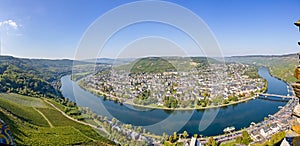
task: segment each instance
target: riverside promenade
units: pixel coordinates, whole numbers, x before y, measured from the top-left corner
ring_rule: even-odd
[[[259,123],[254,124],[250,124],[248,128],[242,129],[241,130],[228,133],[222,135],[214,136],[213,137],[218,143],[234,140],[238,137],[242,136],[242,132],[245,130],[247,131],[255,143],[259,142],[263,142],[270,139],[273,134],[290,129],[291,128],[290,126],[292,122],[295,118],[293,117],[293,113],[294,109],[298,104],[299,106],[299,99],[297,98],[291,98],[288,102],[284,107],[279,107],[277,108],[281,108],[278,112],[273,115],[269,115],[267,119]],[[197,139],[201,144],[206,144],[208,141],[209,137],[202,137]],[[186,142],[192,140],[190,139],[183,139],[180,141]],[[290,96],[293,97],[295,96]]]

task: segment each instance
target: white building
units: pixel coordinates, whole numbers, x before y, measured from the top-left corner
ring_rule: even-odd
[[[280,145],[281,146],[290,146],[290,145],[287,141],[285,137]]]
[[[192,137],[190,144],[190,146],[201,146],[201,143],[194,137]]]

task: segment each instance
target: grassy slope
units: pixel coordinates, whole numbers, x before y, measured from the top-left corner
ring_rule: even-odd
[[[26,104],[19,104],[13,101],[18,99],[16,97],[15,95],[17,94],[1,94],[0,97],[0,107],[8,110],[19,118],[25,121],[38,126],[45,127],[49,127],[48,123],[47,122],[38,112],[34,110],[32,106],[26,106]],[[33,99],[29,98],[26,101],[30,102],[30,100],[37,103],[37,104],[41,104],[42,101],[34,101]],[[18,102],[21,103],[24,98],[23,99]],[[23,97],[25,97],[24,95]]]
[[[0,94],[0,99],[1,107],[7,111],[0,110],[0,118],[10,125],[12,133],[18,145],[62,145],[79,144],[91,142],[95,139],[98,140],[98,144],[108,145],[112,144],[110,141],[97,134],[91,127],[80,124],[66,118],[59,112],[50,106],[41,99],[34,98],[15,94]],[[34,107],[43,113],[47,117],[54,127],[55,128],[50,128],[48,124],[44,118],[37,112],[32,108]],[[9,114],[10,111],[13,115]]]

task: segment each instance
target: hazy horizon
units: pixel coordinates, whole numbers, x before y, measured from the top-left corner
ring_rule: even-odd
[[[76,59],[76,53],[79,45],[88,28],[100,18],[112,9],[128,3],[137,1],[94,1],[83,6],[81,1],[46,1],[40,2],[33,0],[25,1],[3,0],[0,6],[0,29],[1,55],[15,56],[20,58],[53,59]],[[290,54],[299,51],[297,43],[299,37],[296,26],[292,24],[300,18],[296,15],[300,13],[299,5],[300,1],[293,0],[289,1],[230,1],[197,1],[195,0],[187,2],[179,0],[172,0],[167,2],[169,2],[184,8],[193,13],[202,20],[209,29],[220,47],[222,53],[225,57],[236,56],[263,55],[273,55]],[[194,51],[197,46],[186,35],[181,29],[170,25],[153,22],[143,22],[134,24],[123,28],[114,33],[104,46],[99,57],[104,58],[115,58],[126,45],[132,45],[131,47],[136,49],[139,43],[143,45],[149,36],[157,39],[159,37],[167,39],[163,43],[156,46],[166,47],[170,47],[180,45],[176,47],[184,46],[186,56],[195,55],[204,55],[203,50]],[[191,26],[188,18],[178,18],[182,22],[188,22],[184,25]],[[167,11],[162,9],[156,13],[161,14]],[[138,39],[147,37],[143,42]],[[144,52],[139,50],[140,54]]]
[[[68,60],[83,61],[87,61],[97,59],[113,59],[111,60],[120,59],[139,59],[143,58],[160,57],[201,57],[214,58],[214,57],[200,56],[146,56],[127,58],[111,58],[107,57],[95,58],[91,58],[79,60],[77,60],[73,58],[38,58],[26,57],[22,57],[11,55],[0,55],[1,56],[8,56],[16,58],[27,59],[39,59],[56,60]],[[228,56],[224,56],[224,58],[237,57],[264,57],[279,56],[296,55],[297,55],[298,52],[294,52],[296,53],[277,54],[252,54],[240,55]],[[216,57],[216,58],[220,58],[218,57]]]

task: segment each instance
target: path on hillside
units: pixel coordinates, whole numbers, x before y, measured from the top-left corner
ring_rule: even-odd
[[[81,121],[75,119],[68,115],[64,112],[62,111],[54,105],[48,101],[44,99],[42,100],[44,101],[48,104],[54,108],[67,118],[78,123],[89,126],[93,128],[98,129],[104,132],[109,135],[110,134],[106,131],[107,130],[102,127],[101,128],[91,124]]]
[[[48,123],[51,129],[52,128],[54,127],[47,117],[40,111],[34,107],[31,107],[41,115],[43,116],[43,117]]]

